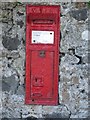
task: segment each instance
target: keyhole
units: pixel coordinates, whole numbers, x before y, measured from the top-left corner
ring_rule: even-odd
[[[37,78],[35,80],[37,83]]]
[[[39,56],[41,57],[45,57],[45,51],[40,51]]]
[[[34,102],[34,99],[32,99],[32,102]]]

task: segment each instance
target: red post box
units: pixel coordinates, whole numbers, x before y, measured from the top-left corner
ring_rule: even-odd
[[[57,105],[58,103],[58,87],[59,61],[59,55],[60,29],[60,7],[57,5],[52,5],[48,6],[42,5],[41,6],[37,5],[36,6],[32,5],[27,5],[26,10],[26,92],[25,103],[28,104],[32,104],[51,105]]]

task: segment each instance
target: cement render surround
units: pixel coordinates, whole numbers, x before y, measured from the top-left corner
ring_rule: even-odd
[[[5,2],[0,3],[0,14],[1,12],[0,19],[0,72],[1,72],[0,76],[2,80],[2,94],[0,94],[0,114],[1,118],[8,118],[6,119],[15,118],[69,118],[89,118],[89,107],[88,96],[89,92],[88,69],[88,50],[89,38],[88,36],[90,32],[89,23],[89,17],[90,11],[87,7],[86,3],[73,3],[67,2],[69,3],[64,3],[59,1],[55,1],[47,3],[48,2],[40,0],[36,2],[33,1],[29,3],[31,4],[57,4],[61,5],[61,18],[60,16],[61,22],[60,21],[61,31],[60,54],[60,60],[59,71],[60,69],[59,78],[59,102],[58,106],[53,106],[31,105],[25,105],[24,101],[25,99],[25,44],[25,35],[26,25],[25,21],[26,17],[26,12],[25,8],[26,4],[30,4],[28,3],[12,2],[11,3]]]

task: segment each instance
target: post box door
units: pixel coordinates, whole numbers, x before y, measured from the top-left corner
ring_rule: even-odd
[[[31,89],[31,98],[35,99],[39,99],[52,98],[53,92],[53,60],[54,54],[53,52],[43,51],[45,50],[42,50],[38,51],[32,51],[31,54],[31,87],[30,85]]]

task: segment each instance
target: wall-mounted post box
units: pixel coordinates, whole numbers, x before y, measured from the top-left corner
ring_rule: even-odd
[[[41,6],[37,5],[36,6],[32,5],[27,5],[26,10],[26,92],[25,103],[28,104],[32,104],[51,105],[57,105],[58,103],[58,83],[59,65],[59,55],[60,29],[60,7],[56,5],[52,5],[48,6],[42,5]]]

